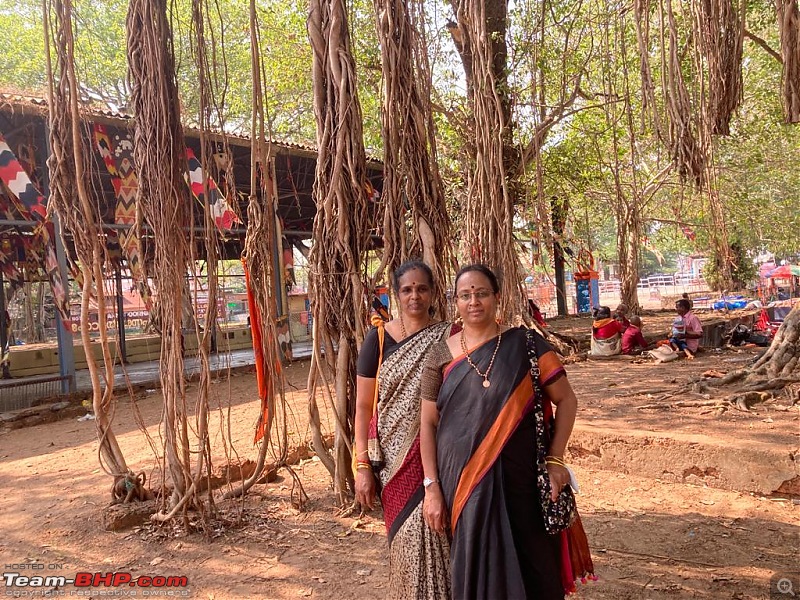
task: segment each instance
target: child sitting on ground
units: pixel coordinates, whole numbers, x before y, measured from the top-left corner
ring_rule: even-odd
[[[620,303],[615,310],[613,316],[621,325],[621,329],[623,333],[630,324],[630,319],[629,321],[628,314],[629,310],[627,305],[623,303]]]
[[[641,332],[642,324],[641,317],[634,315],[629,318],[629,325],[622,335],[622,354],[631,355],[638,352],[639,348],[643,350],[647,348],[648,344]]]
[[[693,359],[698,349],[700,340],[703,334],[702,325],[697,317],[691,311],[691,304],[689,300],[682,298],[676,302],[676,310],[678,317],[673,321],[672,330],[669,342],[673,350],[677,352],[684,352],[688,359]]]
[[[679,339],[679,336],[685,334],[685,325],[682,316],[678,316],[673,320],[671,332],[670,339]],[[677,350],[677,347],[672,349]]]

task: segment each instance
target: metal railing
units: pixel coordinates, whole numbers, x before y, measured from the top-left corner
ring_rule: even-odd
[[[22,409],[44,403],[48,399],[63,396],[64,382],[69,380],[69,376],[55,375],[51,376],[31,377],[18,380],[0,380],[0,411],[8,411]]]

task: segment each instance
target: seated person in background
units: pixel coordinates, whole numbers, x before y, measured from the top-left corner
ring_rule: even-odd
[[[642,323],[639,316],[634,315],[630,317],[630,323],[622,335],[622,353],[628,355],[634,354],[640,348],[643,350],[647,348],[648,344],[641,332]]]
[[[688,359],[693,359],[698,349],[700,340],[703,334],[702,324],[694,313],[691,312],[691,305],[688,299],[681,298],[676,303],[676,311],[678,315],[673,324],[670,340],[671,347],[676,351],[683,351]]]
[[[527,309],[529,314],[534,320],[538,324],[542,327],[548,327],[541,312],[538,306],[532,299],[528,298],[527,303]]]
[[[622,331],[625,331],[630,324],[628,317],[629,308],[626,304],[620,303],[617,307],[614,312],[614,318],[619,322],[622,327]]]
[[[594,319],[592,327],[591,346],[590,355],[595,356],[611,356],[621,354],[621,340],[622,326],[618,321],[611,317],[611,312],[609,307],[602,306],[596,308],[593,312]]]

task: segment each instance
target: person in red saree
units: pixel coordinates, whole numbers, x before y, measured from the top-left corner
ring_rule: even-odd
[[[541,394],[535,394],[526,342],[527,329],[503,327],[496,322],[499,285],[493,272],[483,265],[466,266],[457,274],[455,294],[464,329],[431,349],[423,372],[422,391],[421,447],[426,489],[422,515],[433,530],[451,534],[452,597],[458,600],[492,598],[560,599],[574,588],[575,579],[591,575],[593,570],[582,528],[582,545],[569,546],[565,531],[551,536],[544,528],[536,464],[537,451],[536,402],[556,404],[555,425],[546,462],[554,499],[571,478],[562,460],[577,412],[577,400],[558,357],[539,334],[534,335],[540,373]],[[578,519],[572,527],[581,527]]]
[[[414,598],[435,600],[450,597],[449,562],[449,542],[446,536],[430,529],[422,519],[423,477],[419,440],[420,407],[419,390],[424,359],[431,347],[448,336],[451,326],[434,318],[431,308],[434,288],[433,276],[429,267],[420,261],[409,261],[397,268],[391,281],[399,306],[399,317],[383,325],[381,321],[366,336],[358,357],[355,432],[356,473],[355,482],[356,499],[363,507],[374,508],[379,485],[389,546],[390,575],[388,597],[401,599]]]
[[[594,318],[592,326],[591,346],[590,353],[593,356],[611,356],[621,354],[621,337],[624,330],[623,326],[617,319],[613,318],[609,307],[601,306],[594,309],[593,314]]]

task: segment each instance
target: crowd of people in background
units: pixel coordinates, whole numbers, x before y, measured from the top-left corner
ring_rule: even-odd
[[[675,354],[684,356],[688,359],[694,359],[703,335],[703,329],[700,320],[692,311],[692,301],[685,292],[675,305],[676,316],[666,339],[661,342],[649,343],[645,338],[642,331],[643,326],[641,317],[637,315],[629,315],[629,307],[620,303],[613,312],[606,306],[600,306],[594,309],[591,337],[590,357],[607,357],[619,355],[637,355],[658,346],[668,348]]]

